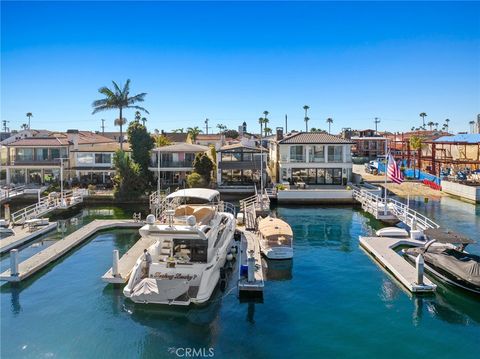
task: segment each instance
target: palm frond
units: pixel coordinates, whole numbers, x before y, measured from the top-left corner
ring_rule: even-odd
[[[105,106],[100,106],[95,108],[92,112],[92,114],[95,114],[99,112],[109,110],[117,108],[115,106],[111,106],[107,105]]]
[[[112,81],[113,84],[117,95],[123,94],[122,93],[122,91],[119,86],[115,81]]]
[[[146,93],[141,93],[127,99],[128,104],[132,104],[136,102],[142,102],[144,101],[144,97],[148,94]]]
[[[110,98],[115,96],[114,92],[107,87],[102,87],[97,91],[100,93]]]
[[[143,111],[148,114],[150,113],[144,108],[139,106],[132,106],[128,105],[124,107],[126,108],[139,109],[137,110]]]
[[[99,100],[95,100],[92,104],[92,108],[93,107],[105,106],[109,104],[108,99],[103,99]]]
[[[130,90],[130,81],[132,80],[128,79],[127,80],[124,86],[122,93],[124,94],[128,94]]]

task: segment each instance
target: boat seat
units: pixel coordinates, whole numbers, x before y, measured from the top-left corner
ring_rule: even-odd
[[[194,213],[195,209],[194,207],[187,205],[181,205],[175,209],[175,217],[186,216],[192,215]]]
[[[197,224],[200,225],[205,225],[207,224],[213,219],[215,212],[214,208],[204,206],[206,207],[200,207],[195,209],[193,213],[193,216],[195,216]]]

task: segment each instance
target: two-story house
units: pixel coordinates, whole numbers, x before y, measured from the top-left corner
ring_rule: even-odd
[[[380,156],[385,156],[385,151],[387,138],[378,135],[375,130],[368,129],[366,130],[359,131],[359,136],[353,136],[350,138],[354,143],[352,150],[352,155],[358,157],[366,159],[364,160],[375,159]]]
[[[279,183],[285,183],[310,186],[315,185],[343,185],[351,180],[352,171],[351,147],[353,142],[329,134],[314,132],[301,132],[290,134],[283,136],[283,129],[278,128],[275,140],[271,141],[269,145],[270,159],[269,165],[273,181]]]
[[[265,148],[262,152],[259,146],[257,146],[254,140],[249,140],[245,139],[240,142],[223,146],[217,151],[217,185],[224,187],[233,186],[251,186],[260,184],[261,172],[262,166],[261,162],[263,157],[263,180],[265,183],[266,177],[268,151]]]
[[[193,172],[193,162],[197,153],[207,152],[210,147],[195,144],[183,143],[176,144],[155,148],[152,152],[151,161],[149,169],[158,176],[159,171],[162,185],[182,185],[185,183],[187,175]]]

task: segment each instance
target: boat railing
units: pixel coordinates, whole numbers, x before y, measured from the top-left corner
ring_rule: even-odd
[[[233,214],[235,217],[236,213],[236,208],[233,204],[229,202],[225,202],[221,201],[218,205],[217,208],[219,212],[224,212]]]

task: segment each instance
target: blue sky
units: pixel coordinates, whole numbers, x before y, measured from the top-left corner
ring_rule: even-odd
[[[148,127],[167,130],[203,124],[205,118],[209,117],[211,126],[222,123],[233,129],[246,120],[250,130],[258,128],[257,120],[264,110],[270,111],[270,127],[283,126],[285,113],[289,118],[289,129],[304,129],[302,105],[310,105],[310,127],[327,128],[325,118],[333,117],[332,132],[338,132],[342,127],[373,128],[373,117],[382,118],[378,130],[404,131],[421,124],[420,111],[428,114],[427,121],[442,123],[446,117],[451,119],[450,128],[456,131],[465,131],[480,112],[480,4],[475,2],[307,2],[192,2],[1,2],[1,120],[10,120],[9,127],[18,129],[25,120],[25,112],[33,112],[32,127],[62,130],[69,128],[99,130],[102,118],[106,119],[106,130],[114,131],[113,121],[119,114],[113,111],[91,115],[91,102],[99,97],[98,88],[114,80],[122,83],[130,77],[132,93],[148,92],[144,106],[150,111]],[[130,121],[133,117],[133,110],[124,116]]]

